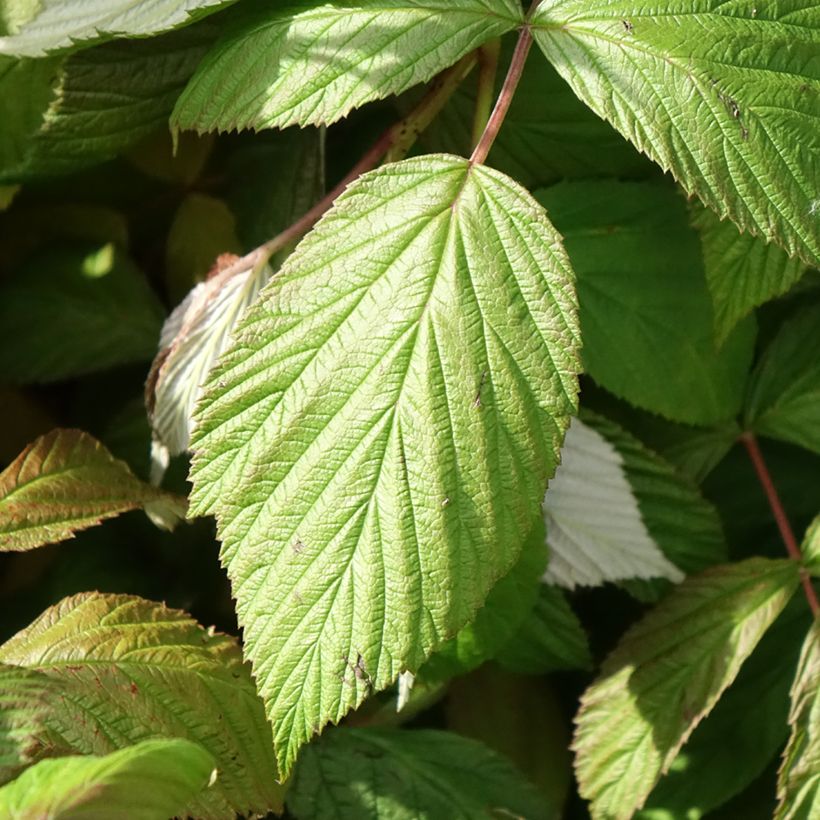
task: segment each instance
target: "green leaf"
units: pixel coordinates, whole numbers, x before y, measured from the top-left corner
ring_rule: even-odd
[[[791,693],[791,707],[789,717],[791,733],[783,758],[778,780],[778,807],[775,820],[811,820],[820,813],[820,621],[816,620],[806,638]]]
[[[46,677],[37,672],[0,663],[0,784],[5,783],[41,756],[46,747],[42,740],[46,733],[44,718],[51,700],[60,695]]]
[[[214,771],[212,757],[201,747],[188,741],[176,739],[153,739],[103,757],[72,757],[42,761],[26,771],[14,782],[0,789],[0,814],[15,820],[88,820],[121,817],[131,820],[164,820],[177,814],[195,796],[207,787]]]
[[[162,306],[142,275],[122,252],[110,244],[93,250],[86,245],[49,250],[32,257],[0,285],[0,381],[15,383],[52,382],[106,369],[117,365],[150,360],[156,348],[163,316]]]
[[[532,57],[527,63],[502,128],[489,154],[488,164],[511,176],[527,188],[554,183],[563,178],[603,177],[633,177],[655,171],[655,167],[612,128],[581,103],[547,60]],[[472,149],[472,125],[476,103],[477,72],[473,72],[456,90],[445,107],[420,137],[420,142],[428,151],[441,151],[468,156]],[[505,40],[497,74],[496,91],[500,90],[516,39],[511,34]],[[420,95],[414,90],[399,102],[407,112]]]
[[[569,726],[556,694],[543,679],[512,675],[490,664],[452,682],[445,706],[446,721],[449,729],[478,741],[512,761],[539,789],[545,804],[543,812],[556,820],[564,816],[563,811],[572,783],[571,756],[569,749]]]
[[[335,122],[365,103],[401,92],[437,74],[486,41],[518,26],[523,20],[522,8],[515,0],[344,0],[330,4],[315,0],[304,0],[283,9],[264,2],[249,7],[247,14],[237,18],[203,62],[179,100],[172,117],[173,127],[201,132],[272,128]]]
[[[512,639],[496,653],[495,660],[505,669],[527,675],[540,675],[561,670],[592,669],[592,659],[586,634],[581,624],[571,608],[563,591],[553,586],[542,585],[535,606]]]
[[[753,374],[749,387],[745,413],[745,426],[753,432],[799,445],[820,454],[820,358],[817,353],[820,323],[820,303],[806,308],[784,323],[763,354]]]
[[[125,462],[115,459],[103,445],[81,430],[57,429],[39,438],[25,449],[0,475],[0,552],[27,550],[73,537],[74,533],[96,525],[104,520],[141,507],[161,526],[170,529],[186,513],[185,500],[144,483],[135,477]]]
[[[662,774],[668,770],[678,752],[700,721],[708,715],[767,629],[789,601],[799,582],[798,566],[794,561],[757,558],[722,566],[687,579],[624,636],[602,667],[601,675],[583,695],[575,734],[576,770],[581,795],[591,801],[592,818],[629,819],[642,805]]]
[[[275,783],[277,776],[270,729],[236,641],[201,627],[186,614],[132,596],[89,593],[68,598],[43,613],[34,623],[0,647],[0,662],[17,665],[45,674],[60,689],[60,696],[52,699],[45,720],[51,736],[65,753],[104,754],[157,735],[186,738],[201,745],[214,758],[220,777],[212,789],[189,804],[187,812],[197,817],[233,820],[236,814],[263,813],[281,808],[281,788]]]
[[[743,791],[775,760],[787,737],[789,689],[797,663],[809,613],[803,597],[795,596],[743,665],[737,678],[721,697],[714,709],[696,729],[649,797],[645,808],[635,816],[640,820],[698,820]]]
[[[0,55],[37,57],[51,51],[66,49],[117,37],[147,37],[185,25],[230,4],[236,0],[159,0],[136,3],[132,0],[39,0],[35,14],[30,12],[10,36],[0,38]],[[19,7],[19,0],[10,1]],[[29,0],[22,0],[28,6]]]
[[[9,69],[0,77],[0,86],[11,110],[0,138],[0,179],[15,181],[70,172],[114,157],[165,125],[177,97],[199,62],[215,33],[215,27],[205,24],[153,39],[136,42],[114,42],[57,60],[24,60],[17,62],[0,57],[0,73],[7,64]]]
[[[633,578],[667,578],[675,582],[683,580],[683,573],[668,560],[648,531],[627,475],[623,457],[601,433],[574,418],[561,452],[561,464],[550,484],[543,503],[550,557],[545,580],[569,589],[578,586],[597,586],[609,581]]]
[[[305,749],[301,754],[287,798],[288,807],[296,816],[304,818],[336,817],[340,820],[436,820],[447,817],[462,820],[483,820],[490,816],[511,816],[537,820],[551,816],[538,792],[509,762],[475,741],[442,731],[424,730],[337,729]]]
[[[677,421],[695,424],[711,424],[733,418],[740,409],[754,342],[753,324],[742,323],[717,351],[711,309],[697,233],[690,227],[685,202],[672,187],[652,184],[604,181],[564,183],[537,193],[563,236],[577,276],[585,368],[598,384],[630,403]]]
[[[806,265],[800,259],[791,259],[783,249],[751,235],[739,232],[733,223],[721,220],[711,211],[698,205],[692,205],[693,224],[700,232],[706,277],[715,310],[715,328],[718,344],[722,343],[739,321],[760,305],[787,292],[806,272]]]
[[[540,579],[547,565],[547,555],[544,525],[539,521],[525,543],[518,562],[492,589],[474,621],[465,627],[454,637],[437,649],[420,671],[420,677],[427,681],[443,679],[468,672],[495,656],[496,652],[514,636],[536,604],[540,586]]]
[[[777,243],[810,264],[820,259],[820,240],[817,193],[820,80],[816,58],[820,37],[815,4],[809,0],[780,3],[726,2],[722,0],[666,0],[649,8],[620,0],[558,0],[540,5],[533,18],[535,40],[579,97],[666,170],[670,170],[683,187],[723,217],[728,216],[742,229]]]
[[[801,551],[806,568],[814,575],[820,575],[820,515],[818,515],[811,524],[806,533],[801,547]]]
[[[572,275],[559,238],[540,207],[529,194],[499,172],[441,154],[408,160],[366,174],[353,183],[287,262],[243,320],[231,347],[214,369],[195,418],[193,511],[200,516],[215,511],[249,657],[274,727],[280,765],[286,774],[300,745],[330,720],[338,720],[372,691],[385,688],[404,670],[416,671],[433,649],[472,619],[496,581],[512,568],[528,535],[576,400],[577,336]]]

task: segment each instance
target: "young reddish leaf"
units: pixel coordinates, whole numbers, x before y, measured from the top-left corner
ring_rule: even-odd
[[[184,499],[153,487],[138,479],[124,462],[114,458],[102,444],[80,430],[58,429],[39,438],[22,452],[0,475],[0,551],[22,551],[71,538],[73,534],[124,512],[142,507],[157,525],[169,528],[186,515]]]

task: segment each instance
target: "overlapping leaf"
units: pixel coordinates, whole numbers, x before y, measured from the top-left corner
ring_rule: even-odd
[[[387,687],[405,668],[415,672],[433,648],[469,622],[497,580],[515,564],[536,513],[575,402],[578,345],[572,276],[559,239],[537,202],[504,175],[458,158],[441,155],[407,160],[367,174],[351,185],[249,311],[228,351],[214,369],[199,410],[194,440],[193,509],[196,514],[215,512],[248,653],[275,729],[280,765],[287,771],[299,746],[329,720],[337,720],[373,690]]]
[[[676,421],[694,424],[715,424],[733,418],[740,409],[753,350],[754,328],[750,321],[741,323],[718,350],[715,338],[711,302],[704,272],[699,238],[690,225],[685,202],[671,186],[610,181],[563,183],[536,193],[564,237],[578,280],[584,363],[588,372],[602,387],[633,404]]]
[[[791,694],[791,708],[789,718],[791,733],[779,775],[778,788],[779,805],[775,816],[777,820],[810,820],[820,814],[820,622],[815,621],[805,641]]]
[[[714,306],[716,335],[719,343],[723,342],[736,324],[756,307],[788,291],[806,271],[806,265],[799,259],[791,259],[783,249],[751,235],[742,233],[728,220],[722,221],[711,211],[699,206],[693,206],[693,223],[700,233],[706,277]]]
[[[820,305],[816,304],[804,309],[784,323],[762,356],[754,372],[749,388],[744,420],[747,428],[757,433],[796,444],[820,454],[820,357],[818,353],[818,329],[820,325]]]
[[[236,641],[204,629],[183,613],[134,597],[91,593],[68,598],[43,613],[34,623],[0,647],[0,662],[39,672],[53,682],[58,694],[51,698],[42,719],[48,731],[48,740],[59,752],[75,754],[105,754],[157,735],[185,738],[201,745],[213,758],[221,776],[211,791],[190,803],[187,810],[196,817],[232,820],[237,812],[243,814],[279,809],[281,802],[270,729]]]
[[[446,732],[427,730],[344,729],[331,731],[328,736],[307,747],[301,755],[287,799],[290,808],[296,816],[307,818],[332,816],[345,820],[433,820],[446,817],[461,820],[480,820],[489,816],[525,817],[529,820],[546,820],[550,815],[543,799],[531,784],[507,761],[478,742]]]
[[[574,418],[562,449],[562,461],[543,501],[550,557],[545,580],[571,589],[578,585],[596,586],[607,581],[635,578],[667,578],[674,581],[683,580],[683,574],[661,551],[647,528],[625,470],[624,460],[616,448],[592,427]]]
[[[722,0],[669,0],[649,6],[625,0],[559,0],[541,4],[533,17],[535,39],[555,67],[582,100],[608,121],[720,215],[730,217],[741,228],[777,243],[810,264],[820,259],[817,180],[820,176],[820,71],[817,60],[820,38],[816,4],[811,0],[778,3],[726,2]]]
[[[63,58],[11,60],[0,56],[0,84],[3,113],[3,128],[0,132],[0,180],[17,180],[63,173],[114,157],[164,125],[183,86],[193,72],[215,33],[215,28],[206,23],[160,37],[135,43],[115,42]]]
[[[131,0],[41,0],[35,5],[28,4],[27,0],[8,0],[15,23],[14,29],[7,37],[0,37],[0,55],[38,57],[48,52],[115,37],[146,37],[184,25],[234,2],[236,0],[155,0],[135,3]]]
[[[318,0],[304,0],[281,7],[264,2],[250,6],[247,14],[236,21],[207,56],[176,106],[172,120],[174,127],[199,131],[256,129],[335,122],[364,103],[406,90],[413,85],[426,81],[487,40],[514,28],[523,19],[520,5],[514,0],[347,0],[327,4]]]
[[[177,739],[155,739],[146,741],[103,757],[81,756],[42,761],[26,771],[15,781],[0,789],[0,816],[22,820],[73,820],[126,817],[130,820],[163,820],[181,813],[194,796],[206,789],[214,771],[214,759],[201,747],[188,741]]]
[[[583,695],[574,744],[577,753],[576,770],[581,795],[591,801],[592,818],[630,818],[643,802],[699,722],[711,711],[723,691],[733,682],[740,668],[767,629],[788,602],[799,582],[798,564],[789,560],[754,559],[719,567],[687,579],[624,636],[602,667],[601,675]]]
[[[26,550],[71,538],[74,533],[124,512],[142,507],[161,527],[170,528],[185,515],[185,500],[152,487],[135,477],[125,462],[115,459],[103,445],[82,431],[58,429],[39,438],[28,447],[0,475],[0,552]]]

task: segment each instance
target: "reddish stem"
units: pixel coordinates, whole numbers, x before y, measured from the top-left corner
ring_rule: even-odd
[[[533,42],[529,21],[539,4],[541,0],[534,0],[527,15],[527,21],[521,29],[512,59],[500,93],[486,127],[470,159],[470,164],[480,164],[484,163],[506,117],[518,86]]]
[[[766,495],[781,536],[790,557],[795,560],[802,563],[802,554],[756,438],[751,432],[742,433],[740,438],[747,450],[763,489]],[[820,612],[820,604],[809,575],[805,569],[801,568],[801,580],[810,609],[816,618]]]

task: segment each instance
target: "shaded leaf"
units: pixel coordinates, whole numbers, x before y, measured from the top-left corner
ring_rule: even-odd
[[[236,640],[203,628],[182,612],[131,596],[88,593],[64,599],[0,647],[0,662],[38,671],[55,683],[61,693],[50,701],[44,720],[60,751],[75,754],[105,754],[159,734],[196,741],[212,756],[220,773],[215,787],[189,804],[188,812],[197,817],[233,820],[237,812],[243,814],[280,809],[282,789],[277,784],[270,729]]]
[[[31,258],[0,285],[0,381],[25,384],[55,381],[103,370],[117,365],[150,360],[156,347],[164,312],[161,305],[141,274],[123,252],[109,244],[92,250],[88,245],[44,251]]]
[[[788,291],[802,276],[807,268],[800,259],[791,259],[783,249],[753,236],[739,232],[735,225],[728,221],[722,221],[711,211],[698,205],[693,207],[693,223],[700,233],[706,277],[715,310],[715,327],[718,343],[722,343],[738,322],[758,306]]]
[[[581,795],[590,801],[593,818],[630,818],[642,805],[662,774],[666,772],[695,727],[711,711],[767,629],[789,601],[799,582],[798,566],[794,561],[757,558],[712,569],[686,580],[626,634],[602,666],[601,675],[583,695],[575,733],[576,771]]]
[[[558,0],[540,5],[533,18],[535,39],[554,66],[583,101],[609,122],[721,216],[728,216],[742,229],[776,242],[811,265],[820,259],[820,239],[817,192],[820,121],[820,79],[816,58],[820,40],[814,0],[779,3],[728,3],[723,0],[669,0],[647,7],[620,0]]]
[[[699,239],[689,222],[685,201],[671,186],[610,181],[563,183],[537,193],[561,232],[577,276],[585,368],[596,382],[617,396],[671,420],[693,424],[713,424],[733,418],[740,410],[754,343],[754,327],[750,320],[739,325],[718,351],[716,345],[710,297],[706,282]]]
[[[534,820],[551,816],[541,796],[511,764],[478,742],[445,732],[428,730],[338,729],[305,748],[300,757],[287,798],[288,807],[297,816],[307,818],[333,816],[343,820],[433,820],[446,817],[455,820],[482,820],[493,815],[523,817]]]
[[[26,550],[71,538],[73,534],[124,512],[142,507],[161,527],[170,528],[185,515],[185,499],[147,485],[135,477],[125,462],[115,459],[103,445],[82,431],[57,429],[39,438],[25,449],[0,475],[0,552]]]
[[[434,648],[471,620],[497,580],[512,568],[528,535],[575,401],[578,362],[572,276],[558,238],[543,211],[525,191],[496,171],[442,155],[407,160],[364,175],[351,185],[291,257],[245,317],[229,350],[215,367],[196,415],[193,509],[199,515],[215,512],[248,654],[274,727],[280,764],[285,771],[310,735],[407,670],[415,672]]]
[[[820,357],[817,353],[820,342],[820,304],[813,304],[785,322],[760,359],[750,381],[745,412],[746,427],[756,433],[796,444],[820,454]]]
[[[514,0],[346,0],[327,4],[318,0],[306,0],[282,9],[265,2],[248,7],[248,12],[237,19],[206,57],[178,102],[171,120],[174,127],[202,132],[285,127],[292,124],[315,125],[334,122],[365,103],[403,91],[434,76],[489,39],[509,31],[522,21],[522,10]]]
[[[18,820],[88,820],[105,817],[127,817],[131,820],[164,820],[176,814],[197,794],[207,788],[213,772],[213,758],[201,747],[188,741],[176,739],[153,739],[102,757],[70,757],[42,761],[26,771],[15,781],[0,789],[0,815]]]

